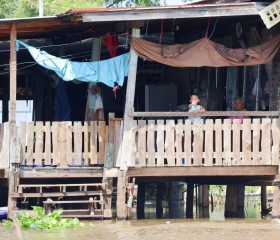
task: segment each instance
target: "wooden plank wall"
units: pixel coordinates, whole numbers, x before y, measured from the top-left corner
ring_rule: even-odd
[[[102,121],[97,122],[52,122],[34,122],[28,123],[22,122],[17,128],[17,137],[21,143],[22,161],[22,165],[33,166],[53,165],[58,167],[81,166],[88,166],[103,165],[105,156],[105,145],[107,141],[107,130],[106,123]],[[9,167],[9,147],[7,139],[9,138],[9,126],[8,122],[1,125],[0,143],[2,143],[0,151],[0,167]]]
[[[144,120],[134,121],[134,128],[130,131],[133,131],[134,140],[130,143],[135,145],[134,151],[131,155],[130,163],[136,163],[130,166],[208,166],[214,166],[259,165],[279,165],[280,141],[279,118],[268,118],[248,119],[242,120],[220,119],[207,119],[206,121],[200,120],[192,122],[188,120]]]

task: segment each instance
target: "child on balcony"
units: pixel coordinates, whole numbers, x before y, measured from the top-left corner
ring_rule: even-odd
[[[197,95],[192,95],[190,98],[190,104],[188,106],[189,110],[187,111],[195,114],[200,113],[204,113],[205,111],[205,110],[202,106],[198,104],[200,100]],[[187,118],[192,121],[197,120],[202,118],[198,116],[191,116]]]

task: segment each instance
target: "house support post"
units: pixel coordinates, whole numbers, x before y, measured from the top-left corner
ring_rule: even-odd
[[[117,206],[117,216],[119,219],[123,219],[127,216],[125,204],[126,202],[126,190],[125,182],[124,178],[126,177],[127,166],[135,165],[130,163],[129,162],[133,149],[133,144],[129,138],[130,132],[133,122],[133,118],[130,114],[134,112],[133,111],[135,92],[136,78],[138,58],[137,54],[131,49],[130,54],[129,70],[128,77],[126,95],[125,111],[124,116],[123,138],[121,146],[122,151],[121,153],[120,168],[118,177]],[[140,37],[140,29],[133,29],[133,37]]]
[[[279,172],[275,179],[276,183],[274,187],[273,199],[271,215],[274,218],[279,218],[280,216],[280,182],[279,184],[280,179],[280,175]]]
[[[202,218],[209,218],[209,185],[200,185],[199,188],[199,192],[198,190],[199,196],[199,217]]]
[[[163,208],[162,203],[164,195],[165,190],[165,186],[164,182],[158,182],[157,185],[157,190],[156,207],[156,217],[158,218],[162,218],[163,216]]]
[[[184,207],[182,196],[183,188],[182,189],[183,185],[179,182],[175,181],[173,181],[169,183],[169,217],[172,218],[181,218],[183,217],[183,213]]]
[[[266,186],[261,186],[261,213],[265,213],[267,210],[267,191]]]
[[[16,138],[16,101],[17,79],[17,64],[16,47],[15,49],[17,34],[16,23],[11,24],[10,41],[10,95],[9,118],[9,144],[10,148],[9,155],[8,160],[9,158],[9,165],[11,169],[11,153],[15,152],[14,146],[15,147],[14,143]],[[16,202],[15,200],[11,198],[11,193],[15,191],[16,191],[18,182],[18,174],[17,174],[13,171],[9,171],[9,186],[8,209],[8,217],[10,218],[12,215],[12,211],[15,207],[16,206]]]
[[[225,212],[225,217],[228,218],[243,218],[245,217],[244,210],[245,187],[246,186],[228,185],[227,187],[226,193]]]
[[[194,194],[194,184],[190,182],[190,183],[187,184],[187,193],[186,210],[186,218],[193,218],[193,210]]]
[[[145,197],[146,187],[146,183],[142,182],[140,183],[138,183],[137,200],[137,219],[144,219],[145,217]]]

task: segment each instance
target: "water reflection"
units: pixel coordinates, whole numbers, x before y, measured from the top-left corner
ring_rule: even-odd
[[[220,240],[224,239],[237,240],[279,240],[280,232],[280,220],[274,219],[234,219],[226,220],[204,219],[196,219],[192,220],[182,219],[174,219],[168,220],[164,219],[158,220],[155,219],[151,220],[140,220],[118,221],[114,220],[110,221],[85,221],[85,226],[81,229],[58,231],[23,231],[24,239],[41,240],[46,240],[50,239],[55,240],[86,240],[93,239],[104,240],[111,239],[122,240],[131,239],[135,240],[152,239],[158,239],[162,240],[169,239],[179,239]],[[6,230],[1,227],[1,231],[0,240],[16,240],[15,232],[12,230]]]

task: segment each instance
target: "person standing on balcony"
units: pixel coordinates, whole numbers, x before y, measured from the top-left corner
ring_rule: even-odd
[[[189,110],[187,111],[195,114],[200,113],[204,113],[205,111],[205,109],[200,105],[199,104],[200,100],[197,95],[192,95],[190,98],[190,104],[188,106]],[[202,118],[198,116],[191,116],[187,118],[192,121],[197,120]]]
[[[237,97],[234,102],[233,109],[233,111],[246,111],[246,109],[244,107],[244,102],[242,98],[241,97]],[[238,119],[243,120],[244,117],[242,116],[231,116],[230,119]]]

